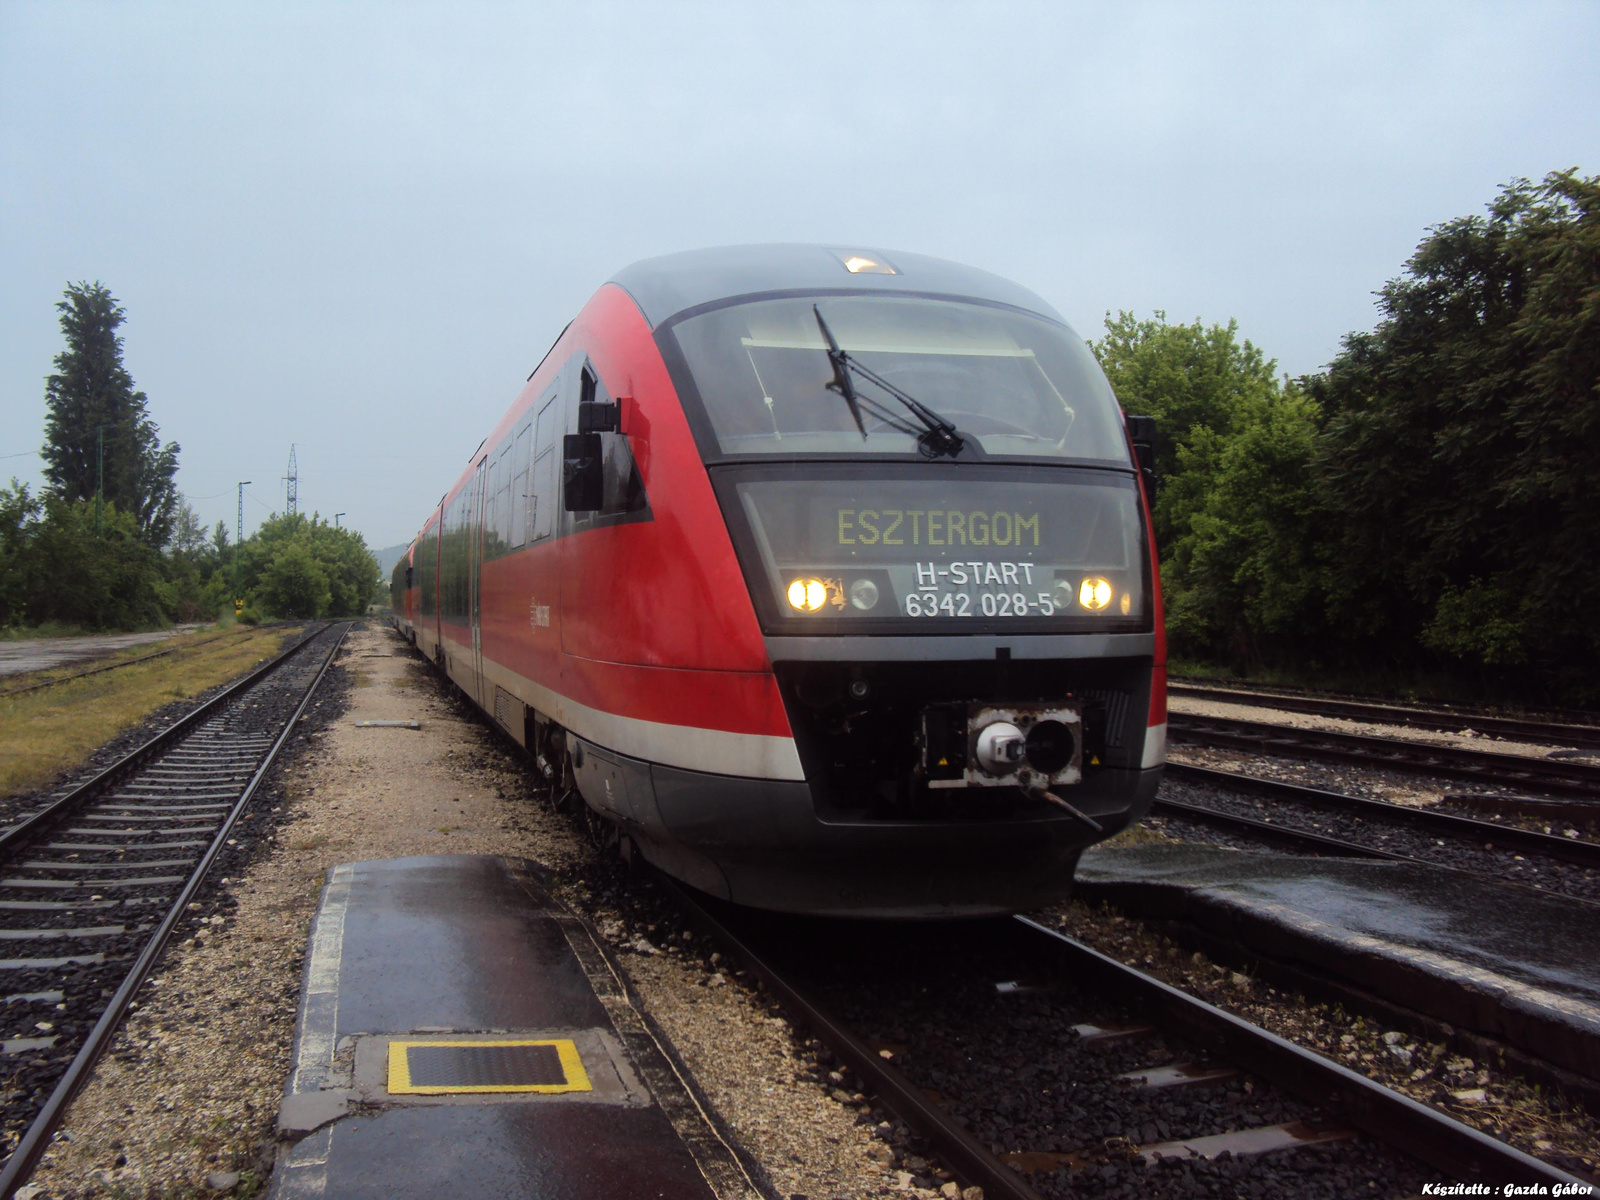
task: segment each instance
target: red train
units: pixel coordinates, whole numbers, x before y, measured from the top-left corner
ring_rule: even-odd
[[[1125,418],[1087,346],[1038,295],[989,273],[920,255],[782,244],[705,250],[638,262],[604,284],[567,328],[425,524],[392,580],[397,622],[449,677],[652,863],[696,888],[746,906],[842,915],[919,916],[1017,912],[1067,893],[1081,849],[1140,818],[1156,793],[1165,757],[1165,639],[1145,489],[1149,436],[1142,418]]]

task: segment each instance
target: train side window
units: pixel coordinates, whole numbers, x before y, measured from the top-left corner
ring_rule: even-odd
[[[494,483],[496,494],[494,527],[498,544],[498,553],[503,554],[514,544],[512,540],[512,492],[514,460],[510,458],[513,444],[509,441],[498,457],[495,469]]]
[[[495,510],[498,491],[496,484],[499,471],[498,463],[491,460],[487,474],[489,486],[484,500],[483,523],[483,555],[486,560],[497,556],[495,529]]]
[[[529,539],[529,523],[528,518],[531,501],[529,489],[529,478],[531,463],[531,426],[525,422],[516,435],[510,465],[513,476],[510,489],[510,509],[511,515],[510,544],[513,548],[523,546]]]
[[[556,449],[559,418],[557,396],[552,394],[544,403],[537,417],[532,474],[532,527],[534,540],[546,538],[553,533],[555,511],[557,507],[557,480],[556,475],[559,458]]]

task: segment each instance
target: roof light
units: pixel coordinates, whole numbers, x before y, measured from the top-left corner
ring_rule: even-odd
[[[836,256],[851,274],[871,274],[894,275],[899,273],[894,266],[878,256],[852,252],[835,251]]]

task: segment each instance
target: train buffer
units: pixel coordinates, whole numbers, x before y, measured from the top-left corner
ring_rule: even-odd
[[[491,856],[423,856],[332,867],[313,924],[299,1007],[294,1056],[279,1116],[279,1152],[269,1197],[492,1197],[548,1195],[580,1200],[634,1196],[681,1200],[755,1200],[760,1194],[742,1157],[699,1103],[686,1072],[640,1013],[591,928],[551,897],[533,864]]]

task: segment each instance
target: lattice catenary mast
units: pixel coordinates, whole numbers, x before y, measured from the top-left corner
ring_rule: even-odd
[[[291,516],[297,514],[298,486],[298,478],[295,445],[291,443],[291,450],[288,462],[287,473],[284,479],[286,486],[286,513]]]

